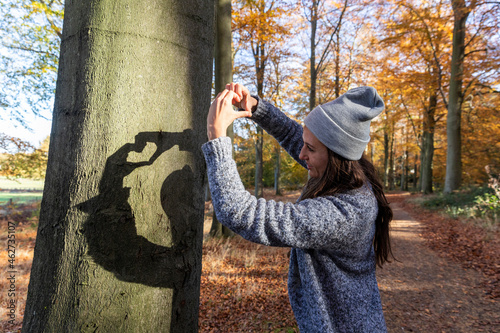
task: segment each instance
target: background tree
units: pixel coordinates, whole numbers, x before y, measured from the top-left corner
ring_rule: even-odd
[[[449,100],[447,122],[447,168],[444,192],[448,193],[456,189],[460,186],[462,169],[461,152],[461,111],[463,100],[462,88],[463,76],[463,66],[465,51],[466,21],[471,9],[476,6],[476,0],[471,1],[470,7],[467,6],[465,0],[451,0],[454,15],[453,44],[449,96]]]
[[[342,26],[344,15],[348,7],[349,1],[345,0],[338,4],[334,3],[330,8],[327,1],[313,0],[304,4],[307,20],[310,24],[310,34],[309,38],[310,44],[309,68],[310,78],[309,110],[312,110],[317,104],[316,98],[317,96],[317,81],[321,72],[323,72],[328,62],[330,55],[334,54],[334,62],[336,59],[336,71],[339,72],[340,40],[340,30]],[[340,96],[339,76],[336,76],[335,81],[337,84],[335,88],[336,97]],[[321,44],[322,49],[317,53],[317,49]],[[324,25],[318,28],[318,23]],[[319,52],[319,60],[317,58]],[[336,15],[335,19],[332,17]]]
[[[110,332],[197,332],[203,215],[203,196],[204,162],[200,147],[206,139],[205,121],[211,94],[214,2],[208,1],[149,1],[146,7],[142,2],[92,1],[66,1],[66,7],[47,173],[23,327],[23,332],[76,332],[94,330]]]
[[[232,21],[231,14],[231,0],[216,0],[216,30],[215,53],[215,93],[217,94],[225,89],[225,84],[232,82],[232,69],[233,65],[232,56],[232,42],[231,25]],[[235,235],[230,229],[218,222],[216,215],[214,210],[212,217],[212,223],[210,233],[211,236],[220,237],[229,237]],[[234,134],[233,125],[228,127],[227,132],[228,136],[231,137],[232,142],[234,142]]]
[[[392,84],[399,81],[391,90],[399,92],[393,95],[400,99],[399,105],[403,106],[398,113],[401,114],[415,108],[419,110],[421,121],[421,135],[416,135],[421,139],[419,144],[421,151],[420,186],[422,193],[433,193],[433,163],[435,144],[436,123],[445,115],[441,110],[446,100],[443,94],[443,84],[445,59],[448,49],[446,40],[449,29],[447,25],[447,13],[441,2],[415,4],[407,1],[395,2],[392,8],[387,6],[383,8],[380,18],[384,25],[383,32],[385,36],[380,41],[383,47],[387,47],[386,53],[391,55],[390,60],[384,67],[385,75],[389,75],[393,79]]]
[[[2,83],[0,87],[0,120],[15,120],[22,126],[28,126],[26,120],[27,114],[49,118],[54,94],[59,52],[63,14],[63,0],[5,0],[0,3],[0,13],[2,20],[0,24],[0,36],[2,51],[0,55],[0,75]]]
[[[236,6],[233,12],[234,29],[236,33],[236,42],[238,50],[250,51],[250,56],[253,60],[254,74],[255,79],[252,80],[255,86],[257,95],[261,98],[265,98],[266,70],[268,63],[269,56],[273,54],[276,46],[277,41],[290,34],[284,23],[284,19],[287,12],[287,8],[283,2],[274,0],[270,1],[260,0],[255,1],[245,0],[235,1]],[[263,129],[257,126],[255,140],[255,194],[258,198],[263,196],[263,158],[264,134]],[[248,65],[244,65],[236,68],[243,69],[248,73]]]
[[[461,183],[462,171],[462,165],[461,122],[462,106],[464,98],[463,86],[464,61],[466,45],[465,41],[467,32],[466,24],[469,14],[474,10],[477,5],[477,0],[471,0],[468,6],[465,0],[451,0],[454,20],[451,65],[451,70],[449,90],[449,98],[447,120],[447,145],[446,174],[444,192],[449,193],[459,188]]]
[[[290,83],[294,80],[295,71],[289,66],[293,59],[297,59],[297,54],[292,51],[293,45],[287,36],[284,36],[275,42],[271,53],[268,58],[269,66],[269,70],[266,75],[267,89],[267,99],[284,112],[293,109],[292,105],[286,101],[289,97],[290,92],[293,88]],[[286,154],[276,140],[272,139],[266,134],[271,140],[269,144],[272,146],[272,159],[274,163],[274,187],[275,195],[281,195],[281,168],[282,154]],[[293,25],[285,22],[282,24],[289,32],[293,31]]]
[[[10,178],[26,178],[39,180],[43,180],[45,177],[47,162],[49,143],[49,136],[42,143],[38,149],[28,142],[15,138],[9,137],[0,133],[0,149],[5,151],[0,159],[0,175]]]

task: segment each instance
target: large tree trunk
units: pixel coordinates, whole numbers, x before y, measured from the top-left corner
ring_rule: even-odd
[[[232,82],[232,49],[231,45],[232,40],[231,31],[231,0],[216,0],[216,32],[215,55],[215,88],[216,94],[224,90],[226,84]],[[210,234],[211,236],[218,237],[230,237],[235,234],[230,229],[218,222],[216,215],[214,210]],[[232,140],[234,139],[233,124],[227,128],[227,134]]]
[[[99,0],[80,1],[66,0],[59,72],[55,100],[48,166],[23,327],[23,332],[197,332],[204,199],[203,184],[205,169],[200,146],[206,139],[205,117],[209,106],[212,74],[213,26],[213,1],[188,1],[181,2],[152,0],[147,2]]]
[[[454,24],[452,46],[452,53],[450,83],[447,119],[447,149],[446,172],[444,190],[445,193],[449,193],[459,188],[461,183],[462,170],[461,151],[461,115],[463,99],[462,83],[463,79],[463,66],[465,50],[466,22],[471,9],[466,6],[465,0],[451,0],[454,14]],[[476,1],[472,1],[471,8]]]

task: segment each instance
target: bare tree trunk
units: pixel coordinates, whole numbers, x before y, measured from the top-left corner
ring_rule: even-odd
[[[389,138],[386,127],[385,129],[384,127],[384,180],[383,178],[385,188],[389,188],[389,154],[390,156],[389,149]]]
[[[336,44],[333,51],[334,53],[335,70],[336,74],[335,78],[335,94],[337,98],[340,94],[340,31],[344,15],[348,7],[349,0],[344,0],[343,6],[339,15],[338,20],[335,27],[331,26],[328,34],[323,34],[328,40],[323,50],[319,56],[318,62],[316,59],[316,50],[317,42],[316,38],[318,34],[318,22],[320,18],[320,6],[321,0],[312,0],[310,8],[310,14],[311,16],[309,20],[311,25],[310,48],[310,84],[309,109],[312,110],[317,105],[317,86],[318,74],[323,70],[326,65],[328,56],[331,51],[331,45],[333,42],[335,36],[337,37]]]
[[[252,48],[256,73],[256,81],[257,95],[261,98],[265,97],[263,93],[264,89],[265,70],[267,62],[266,45],[266,36],[264,36],[259,32]],[[263,197],[263,129],[257,125],[256,144],[255,148],[256,154],[255,179],[255,196],[259,198]],[[262,17],[266,10],[265,6],[266,4],[264,0],[259,0],[256,4],[261,15],[259,17],[259,26],[265,24]]]
[[[263,137],[264,133],[262,128],[259,126],[257,126],[256,143],[255,150],[256,148],[256,155],[255,178],[255,196],[259,198],[263,197]],[[262,42],[257,48],[257,56],[255,57],[256,65],[257,93],[260,98],[264,98],[264,76],[266,64],[265,44]],[[260,9],[264,11],[264,8]]]
[[[318,17],[318,0],[312,0],[311,15],[311,26],[310,49],[310,85],[309,108],[312,111],[316,105],[316,89],[317,79],[316,56],[316,37]]]
[[[274,183],[275,195],[281,195],[282,193],[280,187],[280,178],[281,158],[281,149],[280,145],[276,143],[275,146],[276,162],[275,166],[274,179]]]
[[[206,139],[206,113],[209,107],[212,72],[213,30],[213,2],[187,1],[181,2],[152,0],[146,3],[103,0],[75,1],[67,0],[46,179],[23,327],[23,332],[197,332],[200,281],[205,169],[200,146]]]
[[[421,175],[421,191],[425,194],[429,194],[433,192],[433,169],[432,162],[433,164],[434,144],[435,118],[434,118],[437,105],[437,92],[429,96],[429,102],[428,109],[424,111],[422,143],[422,152]]]
[[[430,132],[424,132],[422,138],[422,152],[421,175],[421,191],[425,194],[429,194],[433,192],[432,171],[432,164],[434,148],[433,141],[434,143],[434,133]]]
[[[216,26],[215,61],[215,91],[218,93],[224,90],[227,83],[232,82],[232,49],[231,45],[232,40],[231,31],[231,0],[216,0]],[[234,235],[232,231],[218,222],[216,215],[214,210],[210,234],[211,236],[218,237],[230,237]],[[227,130],[227,134],[233,142],[234,139],[233,124]]]
[[[394,191],[395,187],[394,166],[394,148],[394,131],[392,128],[389,143],[389,169],[388,173],[389,189]]]
[[[449,193],[459,188],[461,183],[462,172],[461,141],[461,117],[463,98],[462,84],[463,78],[463,67],[465,51],[466,22],[471,9],[475,7],[476,1],[472,1],[468,9],[465,0],[451,0],[454,16],[454,23],[452,47],[451,73],[450,78],[449,98],[447,120],[447,149],[446,172],[444,190],[445,193]]]
[[[257,126],[256,143],[255,150],[256,148],[256,155],[255,178],[255,195],[258,199],[263,197],[263,134],[264,136],[263,129],[259,126]]]
[[[409,190],[409,152],[407,151],[405,151],[405,185],[404,190],[407,191]]]
[[[419,156],[417,153],[415,156],[414,168],[413,183],[413,187],[415,190],[419,190],[419,181],[420,177],[418,177],[418,164]]]
[[[400,188],[403,192],[408,190],[408,152],[409,151],[405,150],[403,155],[401,158],[401,171]]]
[[[339,27],[336,36],[337,40],[335,46],[335,94],[335,98],[336,98],[340,97],[340,93],[341,89],[340,84],[340,77],[342,74],[340,71],[340,30],[341,24],[339,21]]]

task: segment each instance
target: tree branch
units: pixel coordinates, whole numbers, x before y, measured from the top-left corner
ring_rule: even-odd
[[[318,72],[321,67],[329,52],[330,51],[328,51],[332,42],[333,38],[338,31],[340,30],[340,27],[342,23],[342,19],[345,13],[348,6],[348,0],[344,0],[344,6],[338,20],[337,24],[334,29],[334,30],[330,36],[330,40],[328,41],[327,45],[324,50],[316,67],[316,72],[317,70]]]
[[[436,68],[438,72],[438,89],[442,99],[447,109],[448,104],[444,90],[442,88],[442,67],[438,58],[436,48],[434,45],[431,33],[430,34],[430,29],[426,21],[420,15],[411,5],[403,4],[402,6],[407,8],[416,15],[419,20],[424,24],[425,28],[425,32],[431,47],[434,60],[436,64]]]
[[[58,35],[59,39],[62,39],[62,33],[60,28],[54,24],[53,20],[50,18],[47,12],[48,11],[44,11],[46,18],[49,23],[51,27],[55,32]],[[39,0],[39,2],[46,6],[48,9],[53,4],[53,0],[48,4],[46,4],[44,0]]]
[[[36,53],[49,55],[50,56],[58,56],[47,51],[32,49],[20,46],[8,45],[2,43],[2,47],[3,46],[10,49],[19,50],[23,51]]]

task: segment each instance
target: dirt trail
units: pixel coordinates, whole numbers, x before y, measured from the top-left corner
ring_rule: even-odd
[[[497,301],[485,297],[484,292],[479,286],[482,280],[481,273],[470,269],[464,269],[458,264],[439,257],[437,253],[427,247],[424,239],[420,236],[423,226],[407,213],[396,203],[391,203],[394,213],[391,236],[394,255],[400,261],[386,264],[383,269],[378,269],[377,273],[386,320],[389,332],[500,332],[500,307]]]

